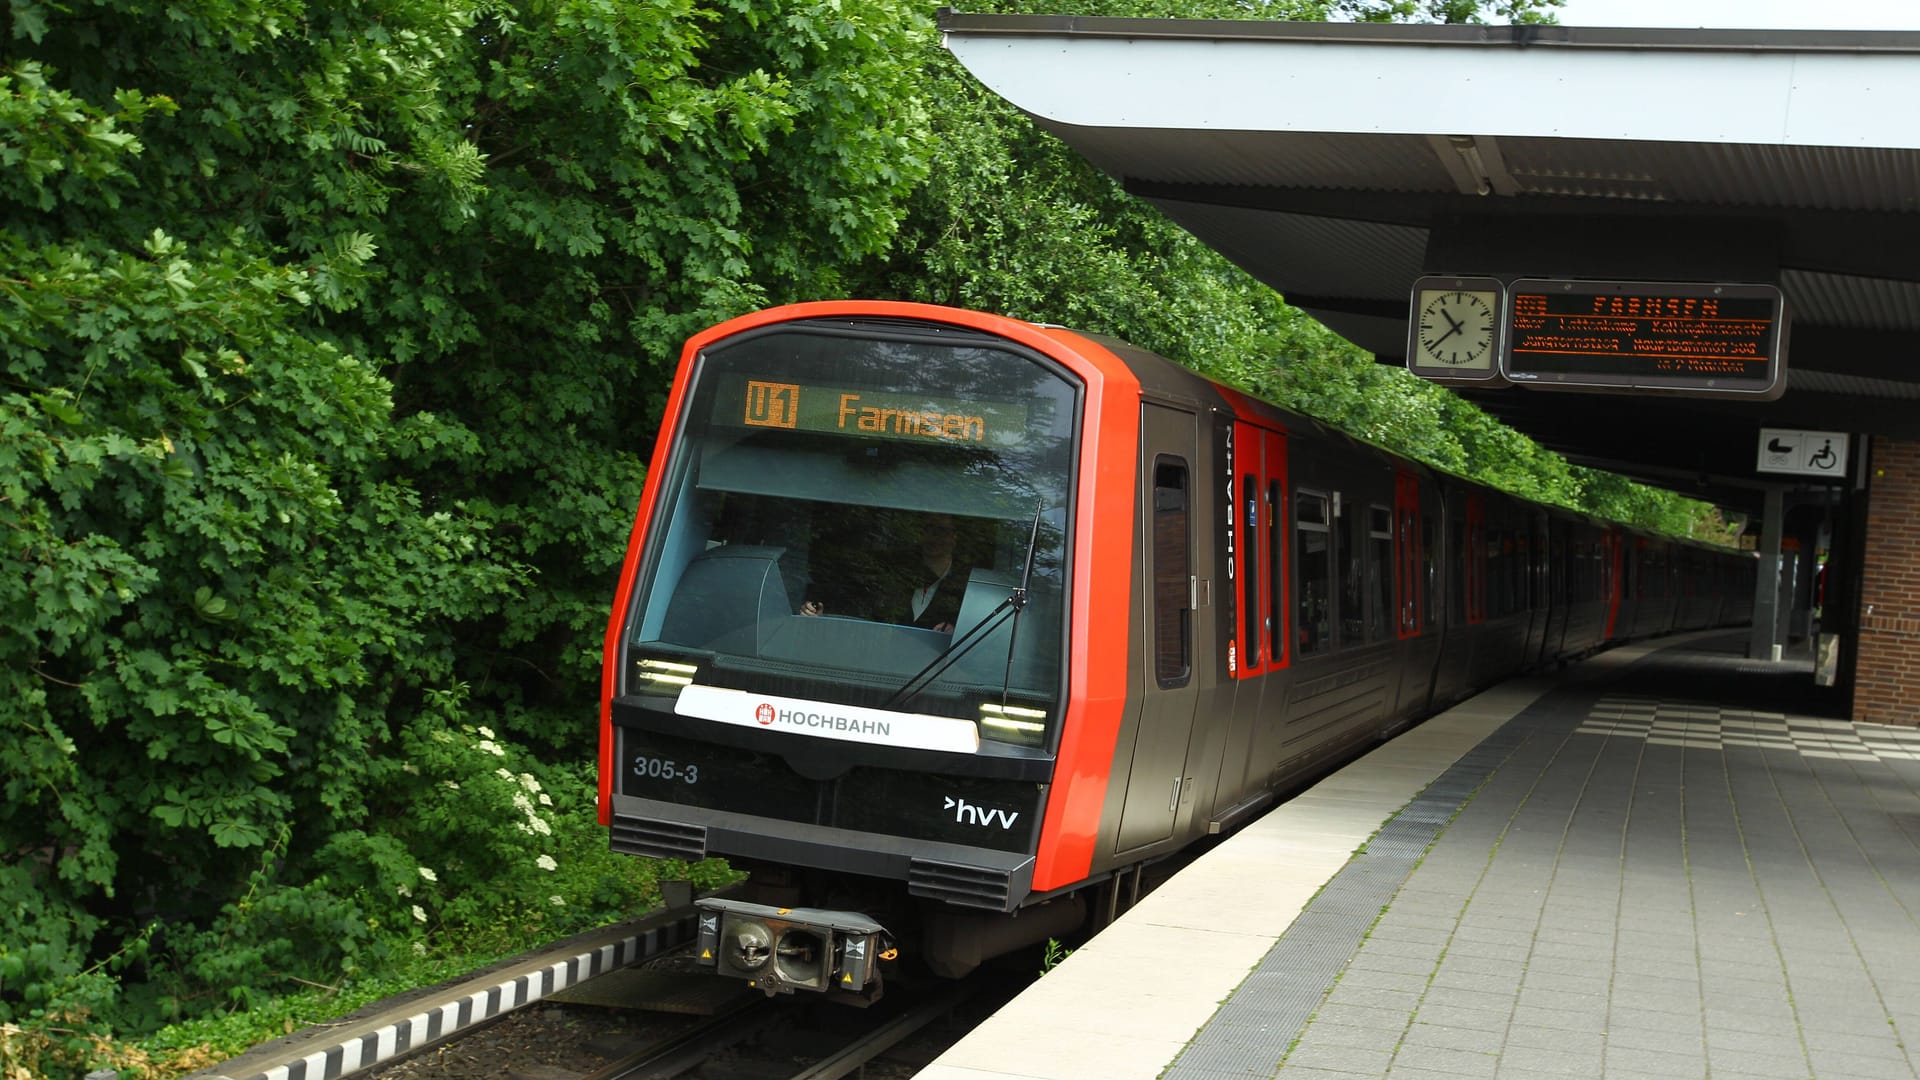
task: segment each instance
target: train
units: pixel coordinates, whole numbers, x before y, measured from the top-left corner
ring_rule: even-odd
[[[665,860],[722,857],[749,876],[743,890],[701,899],[692,943],[700,961],[774,995],[806,991],[876,999],[890,976],[960,977],[991,959],[1098,925],[1126,909],[1158,866],[1248,822],[1305,779],[1497,681],[1637,638],[1749,622],[1757,567],[1752,555],[1658,535],[1531,501],[1423,465],[1232,389],[1119,339],[973,311],[894,301],[829,301],[770,308],[707,329],[684,345],[621,570],[605,641],[599,748],[599,816],[616,851]]]

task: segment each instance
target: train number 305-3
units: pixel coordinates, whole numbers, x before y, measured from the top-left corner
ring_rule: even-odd
[[[638,777],[682,782],[689,785],[697,784],[699,780],[699,765],[691,763],[680,765],[672,760],[642,756],[634,759],[633,772]]]

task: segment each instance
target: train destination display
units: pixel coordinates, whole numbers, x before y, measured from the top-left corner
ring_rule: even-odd
[[[1735,395],[1771,400],[1783,392],[1784,313],[1780,290],[1773,285],[1516,279],[1508,288],[1508,311],[1501,360],[1503,374],[1514,383],[1538,389],[1654,390],[1706,396]]]
[[[1027,403],[804,384],[775,379],[758,379],[724,375],[712,418],[714,422],[742,426],[923,441],[978,443],[1006,447],[1024,444],[1033,412]]]

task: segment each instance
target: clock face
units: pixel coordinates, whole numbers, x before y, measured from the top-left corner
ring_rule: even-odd
[[[1422,363],[1461,369],[1490,369],[1495,335],[1494,294],[1469,290],[1422,290],[1419,295],[1418,320],[1415,338]]]

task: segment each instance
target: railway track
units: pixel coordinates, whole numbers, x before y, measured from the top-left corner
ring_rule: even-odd
[[[674,958],[693,933],[689,909],[675,909],[562,942],[466,978],[380,1003],[333,1024],[313,1027],[194,1075],[201,1080],[326,1080],[357,1075],[377,1080],[503,1076],[543,1080],[625,1080],[631,1078],[707,1080],[744,1076],[825,1080],[857,1074],[876,1080],[906,1077],[1018,991],[1017,980],[990,976],[932,986],[919,994],[903,986],[871,1008],[859,1009],[804,995],[767,999],[736,981],[690,972]]]
[[[932,1046],[943,1046],[971,1026],[974,1009],[1002,1004],[1012,990],[1005,979],[981,977],[935,988],[892,1004],[859,1011],[822,1001],[759,998],[729,1014],[716,1017],[585,1075],[580,1080],[711,1080],[740,1075],[797,1080],[834,1080],[866,1072],[872,1063],[928,1029],[946,1023],[946,1033],[932,1040]],[[880,1064],[878,1077],[910,1077],[922,1062],[917,1055]]]

